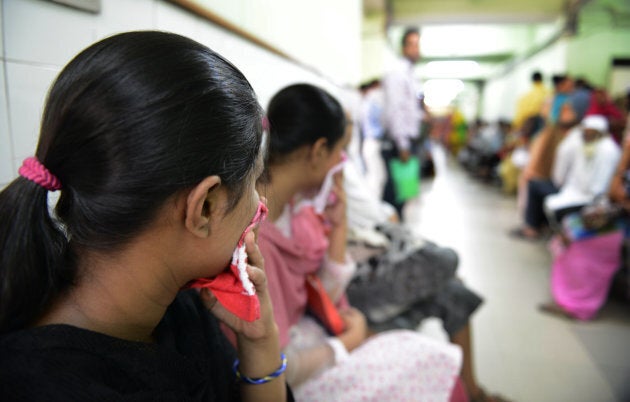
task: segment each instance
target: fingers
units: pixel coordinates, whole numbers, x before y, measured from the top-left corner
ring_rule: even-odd
[[[399,159],[403,162],[407,162],[410,157],[410,151],[408,150],[401,150],[399,153]]]
[[[337,195],[341,196],[345,193],[344,186],[344,180],[343,171],[340,171],[335,175],[334,180],[334,189],[337,194]]]
[[[340,170],[334,174],[333,179],[335,183],[335,184],[342,185],[343,183],[343,170],[344,169]]]
[[[208,310],[212,311],[217,304],[217,299],[215,295],[210,291],[206,288],[202,288],[199,293],[202,301],[204,305]]]
[[[259,298],[265,298],[267,293],[267,279],[264,270],[264,259],[256,240],[257,235],[258,224],[253,232],[248,233],[245,237],[246,252],[248,259],[247,272],[249,278],[254,285]],[[263,196],[263,202],[267,202]]]
[[[333,208],[341,202],[345,204],[346,200],[345,190],[343,184],[343,176],[342,172],[337,172],[342,174],[339,176],[334,176],[333,186],[332,186],[328,202],[326,208]]]
[[[219,302],[214,294],[208,289],[205,288],[200,290],[200,296],[203,303],[206,308],[218,319],[223,322],[231,328],[235,329],[239,319],[235,315],[230,312]]]
[[[358,316],[362,314],[360,311],[353,307],[349,307],[344,309],[343,309],[339,312],[342,317],[343,318],[347,319],[351,319]]]
[[[248,263],[261,269],[264,269],[264,259],[256,242],[256,235],[254,232],[250,232],[245,236],[246,251],[248,258]]]
[[[265,274],[263,270],[258,268],[254,266],[248,265],[247,267],[247,271],[249,278],[257,289],[257,291],[262,288],[266,287],[266,283],[267,279]]]
[[[252,230],[252,231],[254,234],[254,238],[255,242],[257,242],[259,229],[260,228],[260,224],[257,224]],[[268,205],[268,201],[266,197],[262,196],[259,196],[259,201],[260,201],[266,206]]]

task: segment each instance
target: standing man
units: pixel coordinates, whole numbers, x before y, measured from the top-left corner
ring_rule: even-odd
[[[523,125],[527,119],[536,116],[541,116],[543,107],[546,101],[548,101],[552,94],[550,90],[544,84],[542,75],[538,70],[531,75],[532,88],[528,92],[520,97],[517,103],[515,115],[512,124],[514,130],[521,130]]]
[[[420,105],[420,87],[418,82],[414,79],[413,72],[414,65],[420,60],[420,49],[419,45],[420,37],[418,28],[408,28],[404,33],[402,39],[402,57],[395,68],[384,77],[383,85],[385,100],[385,135],[382,152],[387,168],[387,179],[384,191],[383,199],[395,207],[401,219],[404,203],[397,200],[390,170],[389,161],[395,157],[406,163],[412,155],[416,153],[417,140],[419,136],[422,116]]]

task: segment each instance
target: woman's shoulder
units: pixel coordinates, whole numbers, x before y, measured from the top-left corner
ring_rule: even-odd
[[[68,325],[62,324],[56,324],[23,329],[8,333],[0,337],[0,349],[3,357],[0,364],[4,365],[7,359],[15,355],[34,358],[39,357],[44,358],[49,354],[53,354],[61,350],[66,355],[92,349],[101,347],[104,340],[108,338],[115,339],[102,334]]]
[[[0,339],[0,384],[0,400],[38,400],[43,394],[47,400],[98,399],[105,396],[113,397],[117,388],[126,385],[127,380],[117,373],[128,373],[121,361],[121,353],[116,353],[115,339],[90,331],[66,325],[48,325],[41,327],[30,328],[3,335]]]
[[[26,329],[3,335],[0,340],[0,400],[39,400],[43,394],[46,400],[124,400],[132,395],[143,400],[154,400],[156,396],[161,400],[216,400],[234,400],[234,376],[230,368],[236,354],[221,332],[217,321],[204,310],[194,290],[180,293],[168,310],[163,320],[155,331],[156,343],[130,341],[67,325],[50,325]]]

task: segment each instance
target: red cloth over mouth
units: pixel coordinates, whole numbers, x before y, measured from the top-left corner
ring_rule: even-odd
[[[259,200],[259,205],[255,215],[250,223],[243,233],[233,254],[232,260],[228,269],[213,278],[200,278],[190,283],[187,287],[194,288],[208,288],[216,297],[219,302],[229,311],[245,321],[251,322],[260,318],[260,303],[255,291],[254,284],[250,281],[246,271],[247,263],[247,255],[245,251],[245,237],[252,229],[257,224],[266,218],[268,210],[264,203]]]

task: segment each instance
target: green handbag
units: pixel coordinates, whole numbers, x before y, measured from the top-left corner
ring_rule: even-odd
[[[418,157],[411,156],[406,163],[397,158],[392,159],[389,164],[392,179],[396,196],[396,200],[399,202],[403,202],[412,198],[418,195],[420,191],[420,165]]]

